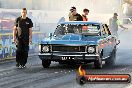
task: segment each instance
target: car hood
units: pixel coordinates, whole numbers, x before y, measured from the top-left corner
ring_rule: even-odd
[[[50,38],[52,39],[48,38],[41,41],[41,44],[58,44],[73,45],[89,45],[87,44],[92,45],[97,45],[99,41],[101,38],[100,36],[91,36],[80,34],[65,34],[67,35],[62,35],[55,37]]]

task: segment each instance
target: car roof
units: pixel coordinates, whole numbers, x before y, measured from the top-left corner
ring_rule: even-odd
[[[82,24],[94,24],[98,25],[102,24],[98,22],[94,22],[84,21],[69,21],[65,22],[61,22],[58,24],[72,24],[74,25],[79,24],[77,25]]]

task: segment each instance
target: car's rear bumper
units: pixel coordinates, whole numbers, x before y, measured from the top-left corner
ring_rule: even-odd
[[[94,54],[80,53],[39,53],[39,57],[41,60],[45,60],[43,59],[47,60],[45,59],[53,61],[67,60],[78,60],[83,61],[81,60],[86,61],[91,61],[95,60],[100,56],[98,54]]]

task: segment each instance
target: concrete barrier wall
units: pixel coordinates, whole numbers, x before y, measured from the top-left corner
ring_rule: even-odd
[[[12,33],[7,33],[3,34],[0,34],[0,62],[2,60],[15,58],[15,53],[16,55],[15,50],[16,52],[16,48],[15,44],[12,44],[12,40],[13,36],[12,38]],[[43,33],[38,32],[34,32],[33,35],[33,40],[32,44],[30,44],[29,56],[30,55],[36,53],[38,53],[38,45],[41,40],[45,37],[45,34]]]

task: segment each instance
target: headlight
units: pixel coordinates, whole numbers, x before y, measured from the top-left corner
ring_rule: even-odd
[[[42,52],[49,52],[49,46],[43,46],[42,48]]]
[[[95,51],[95,47],[88,47],[88,53],[94,53]]]

